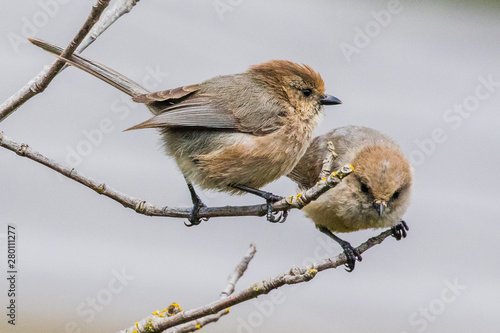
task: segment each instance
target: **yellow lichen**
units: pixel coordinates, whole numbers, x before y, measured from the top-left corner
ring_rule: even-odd
[[[315,276],[318,272],[318,270],[316,269],[309,269],[306,274],[305,277],[309,280],[315,277]]]
[[[154,327],[152,325],[152,320],[150,317],[147,322],[144,328],[143,332],[146,333],[154,333],[155,331]]]
[[[178,313],[182,311],[182,307],[181,309],[178,303],[172,303],[170,306],[162,311],[164,313],[168,316],[172,316],[177,314]]]

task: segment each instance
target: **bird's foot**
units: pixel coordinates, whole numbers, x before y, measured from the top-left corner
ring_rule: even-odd
[[[288,210],[285,210],[281,212],[274,211],[273,208],[273,203],[274,203],[283,199],[283,197],[275,195],[271,193],[268,193],[275,197],[270,199],[266,199],[267,209],[266,217],[268,222],[275,223],[282,223],[286,221],[288,214]]]
[[[344,255],[346,256],[346,271],[351,272],[354,270],[356,260],[360,262],[363,260],[360,253],[357,249],[352,247],[350,243],[340,238],[334,234],[326,227],[317,225],[318,230],[328,236],[334,240],[342,247],[344,251]]]
[[[362,261],[362,257],[358,250],[350,245],[350,243],[344,241],[345,243],[340,244],[342,247],[347,260],[346,264],[345,264],[347,273],[348,272],[352,272],[354,269],[356,260],[360,262]]]
[[[266,200],[267,208],[266,215],[267,221],[274,223],[281,223],[285,222],[288,215],[288,209],[281,212],[274,211],[273,207],[273,203],[277,202],[285,198],[282,197],[272,193],[256,189],[246,186],[238,184],[230,185],[230,187],[236,188],[245,192],[253,194],[265,199]]]
[[[200,218],[199,213],[200,209],[206,207],[206,206],[200,199],[200,201],[194,204],[191,210],[189,215],[188,220],[189,223],[184,222],[184,223],[187,227],[191,227],[197,225],[198,225],[203,221],[207,221],[210,219],[206,217]]]
[[[203,221],[208,221],[209,218],[205,217],[204,218],[200,218],[199,213],[200,209],[206,207],[206,206],[199,197],[196,192],[192,184],[186,178],[186,182],[189,190],[190,192],[191,198],[193,205],[188,218],[189,223],[184,223],[186,226],[191,227],[197,225],[198,225]]]
[[[391,228],[392,232],[392,236],[396,238],[397,241],[401,240],[402,238],[406,238],[409,228],[405,221],[401,220],[400,222]]]

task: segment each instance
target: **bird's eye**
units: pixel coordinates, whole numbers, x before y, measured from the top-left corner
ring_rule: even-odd
[[[303,89],[301,90],[303,95],[303,96],[308,97],[310,97],[312,93],[312,89]]]
[[[365,193],[369,192],[369,188],[368,185],[364,184],[366,183],[361,182],[361,188],[360,186],[361,191]]]
[[[400,191],[399,190],[395,192],[394,193],[392,197],[394,199],[398,199],[400,195]]]

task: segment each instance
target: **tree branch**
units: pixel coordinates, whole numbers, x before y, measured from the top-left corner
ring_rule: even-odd
[[[242,260],[236,267],[234,271],[228,276],[227,287],[220,293],[220,298],[224,298],[229,296],[234,292],[236,284],[243,275],[248,267],[249,263],[253,258],[256,252],[256,248],[254,244],[250,244],[250,246],[245,256]]]
[[[115,4],[110,8],[103,13],[101,17],[89,33],[87,37],[83,41],[76,51],[76,53],[81,53],[90,45],[108,28],[122,16],[130,12],[133,8],[140,0],[117,0]]]
[[[90,14],[81,28],[68,46],[61,55],[66,58],[76,51],[81,52],[87,47],[103,32],[120,17],[126,13],[128,13],[139,0],[119,0],[117,4],[104,13],[102,22],[96,24],[105,8],[106,8],[111,0],[97,0],[96,4],[93,6]],[[56,75],[66,67],[64,60],[56,59],[51,66],[46,66],[38,74],[16,93],[6,100],[0,107],[0,123],[5,119],[24,103],[34,96],[44,91]]]
[[[42,164],[67,177],[78,182],[102,195],[121,203],[124,207],[132,209],[138,213],[149,216],[154,216],[184,218],[188,218],[192,208],[163,207],[152,204],[140,199],[125,194],[110,187],[103,183],[94,180],[80,173],[74,169],[70,168],[48,158],[36,151],[32,149],[26,144],[20,144],[13,141],[2,132],[0,132],[0,146],[8,149],[20,155]],[[316,199],[327,190],[336,186],[341,182],[343,178],[352,173],[353,169],[351,165],[342,167],[340,170],[332,172],[328,177],[323,179],[311,188],[301,193],[283,199],[273,204],[274,211],[282,211],[296,208],[300,209],[310,202]],[[265,216],[267,209],[266,203],[261,205],[210,207],[201,208],[199,215],[201,218],[239,216]]]
[[[145,318],[132,327],[120,331],[120,333],[150,333],[161,332],[165,330],[203,317],[210,316],[230,307],[255,298],[260,295],[266,294],[282,286],[300,283],[309,281],[315,277],[318,272],[344,265],[347,260],[343,253],[333,258],[329,258],[305,267],[298,268],[294,267],[287,272],[278,276],[256,283],[249,287],[237,293],[225,298],[199,308],[178,313],[174,316],[166,318],[160,318],[152,316]],[[392,230],[387,230],[376,236],[369,239],[357,248],[360,255],[372,247],[383,242],[388,237],[392,235]]]
[[[248,267],[248,265],[253,258],[256,252],[256,247],[252,244],[251,244],[245,256],[242,260],[236,267],[234,271],[228,277],[228,282],[226,288],[222,292],[220,296],[221,300],[226,298],[234,292],[235,286],[238,281],[244,273]],[[161,333],[186,333],[193,332],[201,328],[210,323],[216,322],[223,316],[229,313],[229,308],[220,311],[216,314],[209,315],[190,322],[188,324],[181,327],[174,327],[166,330]]]
[[[319,176],[320,179],[326,178],[330,174],[333,167],[334,160],[338,157],[338,154],[336,154],[334,145],[332,141],[328,141],[327,143],[327,147],[329,152],[326,157],[323,161],[323,166]]]

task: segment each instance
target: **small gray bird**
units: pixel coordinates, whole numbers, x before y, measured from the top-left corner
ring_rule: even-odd
[[[322,116],[323,105],[341,104],[340,100],[325,93],[324,83],[320,75],[310,67],[285,60],[273,60],[253,66],[243,73],[215,77],[200,83],[172,89],[150,93],[128,78],[96,62],[77,55],[73,55],[64,61],[93,75],[126,93],[136,102],[145,104],[155,116],[129,129],[157,128],[161,131],[167,154],[173,157],[187,181],[193,203],[193,207],[189,220],[192,226],[200,223],[199,210],[204,206],[194,190],[193,183],[205,189],[211,189],[237,194],[248,192],[265,198],[268,206],[267,219],[272,222],[281,221],[273,216],[272,203],[282,198],[257,189],[290,172],[305,152],[312,138],[312,132]],[[43,41],[29,39],[32,43],[59,56],[63,49]]]
[[[335,159],[333,167],[335,169],[351,162],[354,168],[354,174],[303,208],[307,217],[311,218],[319,230],[335,240],[341,245],[348,260],[346,265],[349,272],[355,268],[355,260],[362,261],[361,255],[348,243],[333,234],[351,232],[363,229],[382,228],[393,228],[393,234],[397,240],[405,237],[409,226],[401,219],[409,204],[412,181],[412,168],[401,152],[399,146],[388,136],[376,130],[359,126],[346,126],[335,129],[324,135],[314,138],[306,153],[288,176],[299,185],[302,190],[312,187],[319,179],[324,160],[328,153],[327,142],[332,142],[338,155]]]

